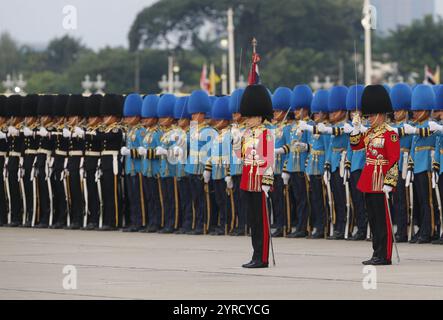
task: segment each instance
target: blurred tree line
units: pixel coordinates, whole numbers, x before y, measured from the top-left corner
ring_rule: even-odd
[[[251,40],[254,35],[259,39],[258,51],[262,57],[260,69],[263,82],[272,89],[282,85],[292,87],[298,83],[309,83],[316,74],[321,78],[330,75],[333,81],[338,81],[338,75],[342,70],[344,83],[348,85],[354,83],[354,41],[356,41],[359,53],[363,53],[363,30],[360,23],[362,0],[225,0],[213,1],[205,0],[161,0],[137,14],[128,35],[129,50],[122,47],[106,47],[96,52],[82,44],[81,40],[66,36],[51,40],[44,50],[37,50],[25,45],[20,45],[7,33],[0,35],[0,79],[4,79],[8,73],[23,73],[28,83],[27,92],[81,92],[81,82],[87,73],[93,78],[100,73],[107,83],[105,91],[127,93],[134,89],[135,55],[140,53],[140,82],[142,92],[159,92],[158,82],[167,71],[167,56],[172,53],[180,66],[180,76],[185,84],[183,91],[188,91],[199,87],[200,74],[203,63],[214,63],[220,74],[222,50],[220,40],[226,37],[226,11],[231,5],[235,11],[235,29],[237,74],[240,69],[246,79],[251,55]],[[435,66],[443,63],[443,21],[427,17],[407,27],[402,27],[381,38],[374,35],[374,59],[386,62],[398,62],[400,72],[404,74],[414,71],[421,74],[424,64]]]

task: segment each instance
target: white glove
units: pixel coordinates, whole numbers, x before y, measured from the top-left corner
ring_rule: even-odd
[[[40,128],[38,132],[38,135],[42,137],[47,137],[49,133],[48,132],[46,129],[47,128],[41,127]]]
[[[122,156],[129,156],[131,152],[130,151],[127,147],[123,146],[120,151]]]
[[[85,131],[79,127],[75,127],[74,129],[74,133],[73,136],[76,137],[83,138],[85,133]]]
[[[171,143],[175,143],[178,139],[179,138],[179,134],[177,133],[172,133],[169,138],[169,142]]]
[[[411,182],[413,182],[413,172],[410,170],[408,170],[406,178],[405,185],[407,187],[409,187]]]
[[[0,131],[0,139],[6,139],[7,137],[7,136],[4,132]]]
[[[64,128],[63,131],[63,137],[65,138],[69,138],[71,137],[71,133],[70,130],[69,130],[66,128]]]
[[[139,147],[138,150],[139,155],[142,156],[143,156],[147,155],[147,149],[143,147]]]
[[[29,137],[33,135],[33,131],[27,127],[24,127],[23,132],[24,136]]]
[[[439,173],[435,171],[433,171],[432,174],[432,188],[435,189],[439,181]]]
[[[323,177],[323,179],[325,183],[325,184],[329,184],[330,179],[331,177],[330,172],[329,170],[325,170]]]
[[[313,131],[313,126],[307,124],[306,121],[299,121],[298,125],[298,129],[302,131],[308,131],[312,133]]]
[[[398,128],[394,128],[393,126],[392,131],[394,131],[397,135],[399,133],[398,130]]]
[[[205,184],[209,183],[211,176],[211,172],[207,170],[205,170],[203,174],[204,182]]]
[[[417,133],[417,129],[411,125],[406,123],[405,125],[404,123],[404,130],[405,134],[410,135],[418,134]]]
[[[368,127],[362,126],[361,126],[360,130],[362,133],[366,133],[369,129]]]
[[[392,192],[393,188],[391,186],[385,185],[384,184],[382,191],[387,195]]]
[[[232,177],[230,176],[226,176],[225,179],[226,185],[227,183],[227,188],[229,189],[233,189],[233,184]]]
[[[433,132],[438,131],[443,132],[443,126],[441,125],[440,125],[434,121],[430,121],[429,124],[429,128],[431,132]]]
[[[349,133],[353,132],[354,129],[355,128],[348,123],[345,123],[343,129],[345,134],[351,134]]]
[[[267,199],[269,196],[270,186],[266,185],[262,185],[262,190],[265,194]]]
[[[18,136],[19,134],[19,130],[18,130],[14,127],[13,126],[9,126],[8,129],[8,135],[11,136]]]
[[[168,151],[164,148],[162,147],[157,147],[156,150],[156,155],[159,156],[164,156],[168,155]]]
[[[318,131],[321,133],[332,134],[332,129],[331,127],[327,127],[324,123],[319,123],[317,126]]]
[[[280,155],[285,154],[285,152],[284,148],[280,147],[282,148],[276,148],[275,151],[275,155]]]
[[[283,180],[284,185],[288,185],[290,178],[290,174],[286,172],[282,172],[281,176]]]

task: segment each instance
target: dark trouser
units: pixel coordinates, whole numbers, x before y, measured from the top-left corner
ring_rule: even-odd
[[[8,182],[10,191],[11,211],[11,222],[21,224],[22,222],[21,216],[22,210],[22,197],[19,184],[18,177],[19,157],[10,157],[9,159],[7,168],[8,172]]]
[[[209,203],[210,205],[208,206],[209,210],[206,215],[207,219],[205,222],[206,223],[208,232],[214,230],[218,225],[219,224],[217,212],[218,212],[218,206],[216,200],[215,189],[213,180],[209,180],[211,181],[207,184],[209,192]],[[208,220],[209,218],[209,222],[208,224]]]
[[[0,157],[0,225],[8,224],[7,223],[8,207],[8,203],[9,199],[7,199],[5,187],[5,183],[3,174],[3,170],[5,161],[5,157],[1,156]]]
[[[38,215],[39,219],[38,220],[40,225],[49,225],[50,215],[50,208],[51,210],[50,201],[54,198],[50,199],[48,183],[51,181],[46,179],[46,173],[44,167],[40,167],[36,170],[38,170],[38,176],[36,177],[37,189],[37,199],[38,206],[37,210],[39,214]]]
[[[99,224],[100,212],[100,202],[97,183],[95,179],[96,170],[89,170],[85,172],[86,176],[86,183],[88,202],[88,224],[92,224],[97,225]]]
[[[290,183],[292,187],[292,191],[296,202],[296,212],[297,218],[296,223],[296,232],[300,231],[307,232],[307,227],[309,214],[308,205],[308,195],[306,183],[306,178],[304,172],[297,172],[295,173],[291,173]]]
[[[284,184],[281,175],[274,175],[274,179],[273,192],[271,192],[271,199],[273,207],[273,222],[276,228],[281,229],[286,225],[285,220],[285,205]]]
[[[191,197],[191,192],[189,182],[189,177],[185,176],[183,177],[177,178],[178,193],[179,199],[179,224],[183,230],[188,231],[192,231],[193,219],[193,211]]]
[[[190,175],[189,180],[190,186],[189,184],[190,191],[191,189],[192,202],[194,206],[195,214],[195,229],[198,231],[203,231],[204,223],[206,219],[207,209],[207,205],[206,196],[209,196],[205,192],[205,185],[203,180],[200,175]]]
[[[163,200],[164,209],[164,213],[162,226],[166,229],[173,229],[175,224],[175,219],[176,215],[175,208],[176,208],[175,204],[174,181],[174,177],[167,177],[165,178],[161,178],[161,188]]]
[[[312,218],[312,224],[315,229],[316,227],[316,232],[320,233],[320,234],[324,233],[326,219],[325,215],[327,212],[327,210],[325,198],[323,186],[323,175],[310,175],[310,188],[311,186],[310,198]]]
[[[389,214],[387,208],[388,203],[385,194],[378,194],[366,193],[365,198],[366,206],[368,214],[368,218],[372,234],[373,251],[374,249],[373,257],[384,259],[391,261],[392,255],[393,242],[392,227],[391,229]]]
[[[269,216],[267,211],[266,198],[265,194],[262,192],[244,192],[243,198],[247,205],[247,214],[248,224],[251,228],[251,237],[253,249],[254,251],[252,259],[254,261],[259,261],[263,263],[268,263],[269,253]]]
[[[152,177],[143,177],[143,185],[144,197],[148,215],[147,223],[149,227],[160,227],[161,222],[162,208],[160,198],[160,182],[158,178]]]
[[[440,175],[438,183],[440,199],[442,200],[443,199],[442,194],[443,196],[443,175]],[[438,216],[437,221],[439,221],[439,228],[440,234],[443,227],[443,223],[441,214],[439,210],[437,210],[438,212]],[[443,234],[441,238],[442,240],[443,238]],[[437,192],[437,190],[434,191]],[[436,193],[435,194],[436,196]],[[436,200],[437,202],[437,199]],[[438,207],[438,204],[437,205]],[[443,211],[443,208],[442,209]]]
[[[140,227],[146,225],[146,220],[145,201],[143,195],[143,186],[142,175],[143,174],[139,173],[135,175],[126,175],[125,179],[127,190],[128,200],[130,213],[129,218],[129,224],[134,227]]]
[[[218,227],[222,229],[226,234],[227,232],[227,224],[228,220],[227,219],[228,199],[227,188],[226,183],[224,179],[220,179],[222,180],[214,180],[215,201],[217,205],[218,211]]]
[[[69,176],[67,177],[68,181],[69,188],[70,208],[69,212],[70,214],[70,221],[71,225],[81,226],[84,213],[84,198],[83,191],[81,186],[80,167],[80,163],[81,157],[77,156],[70,156],[68,162],[68,168]]]
[[[428,172],[423,172],[418,174],[414,175],[414,187],[417,192],[417,197],[418,205],[420,209],[420,217],[419,221],[421,221],[419,233],[419,237],[423,239],[427,239],[434,235],[435,223],[434,209],[433,205],[432,194],[431,174]]]
[[[120,178],[118,175],[114,175],[114,173],[111,168],[111,170],[104,170],[101,179],[102,192],[103,202],[103,226],[114,227],[119,227],[121,224],[121,216],[122,218],[121,209],[122,204],[121,197],[121,193]]]
[[[51,181],[53,192],[53,207],[54,213],[53,220],[53,224],[66,225],[67,220],[67,203],[66,199],[65,186],[64,187],[65,182],[61,179],[62,175],[62,169],[55,169],[51,177]],[[57,161],[63,162],[63,159],[57,160],[57,157],[54,162],[54,166]]]
[[[350,189],[354,211],[354,216],[356,220],[358,231],[365,234],[367,233],[367,226],[368,222],[367,219],[367,215],[365,206],[364,193],[363,193],[357,189],[357,185],[361,175],[362,170],[357,170],[352,172],[350,178]],[[352,230],[351,231],[352,234]]]
[[[333,195],[336,218],[334,228],[335,232],[341,233],[345,233],[346,211],[346,196],[345,187],[343,183],[343,179],[340,175],[338,170],[331,174],[331,190]]]
[[[246,230],[246,207],[244,202],[242,198],[244,191],[240,189],[241,175],[235,175],[237,176],[232,176],[233,186],[234,208],[236,219],[235,226],[239,232],[245,232]]]
[[[33,185],[33,181],[31,181],[31,174],[35,157],[35,155],[25,155],[23,159],[23,167],[24,171],[23,180],[26,202],[26,223],[30,223],[32,222],[34,203],[34,194]],[[36,224],[38,224],[40,220],[40,216],[38,208],[36,207],[37,212],[36,213]]]
[[[396,189],[396,192],[393,193],[393,199],[394,203],[393,207],[394,209],[393,213],[395,222],[397,226],[397,235],[401,237],[406,237],[408,233],[407,232],[408,219],[407,196],[408,191],[405,186],[405,180],[401,176],[401,172]]]

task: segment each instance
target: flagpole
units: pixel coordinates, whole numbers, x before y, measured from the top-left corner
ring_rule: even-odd
[[[372,60],[371,27],[371,5],[370,0],[364,0],[364,6],[363,10],[364,16],[362,22],[365,32],[365,84],[369,86],[372,82]]]
[[[235,57],[234,38],[234,31],[235,29],[233,20],[234,12],[232,8],[229,8],[227,13],[228,17],[228,24],[227,28],[228,34],[228,44],[229,46],[228,51],[229,79],[229,88],[231,94],[235,89],[236,87],[235,61]]]

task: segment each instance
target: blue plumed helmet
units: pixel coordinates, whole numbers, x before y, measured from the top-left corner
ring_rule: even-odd
[[[328,104],[328,109],[330,113],[338,111],[346,111],[346,101],[348,92],[348,88],[345,86],[336,86],[332,87],[329,93]]]
[[[143,99],[142,110],[141,114],[142,118],[156,118],[158,117],[157,112],[157,108],[159,100],[159,96],[153,94],[152,95],[148,95]]]
[[[319,89],[315,94],[311,103],[311,111],[312,113],[316,113],[323,112],[328,113],[328,104],[329,92],[326,90]]]
[[[215,103],[217,99],[217,97],[215,96],[209,96],[210,104],[210,109],[205,115],[205,119],[210,119],[212,115],[212,111]]]
[[[190,116],[187,110],[187,107],[188,97],[181,97],[177,99],[176,100],[174,107],[174,118],[177,119],[190,119]]]
[[[157,112],[158,118],[162,118],[173,117],[174,115],[174,108],[176,100],[176,99],[175,95],[171,94],[164,94],[160,99],[158,103],[157,110]]]
[[[357,109],[361,111],[362,106],[361,102],[364,89],[364,85],[354,85],[349,88],[346,100],[346,109],[349,111],[354,111]]]
[[[436,98],[434,110],[443,110],[443,85],[436,85],[433,87]]]
[[[285,111],[287,112],[291,106],[292,91],[290,88],[284,87],[280,87],[275,90],[273,97],[272,95],[272,98],[273,110],[278,110]]]
[[[411,88],[408,84],[402,83],[398,83],[392,87],[390,94],[392,105],[394,111],[405,110],[410,110],[411,108],[411,104],[412,92]]]
[[[230,112],[229,105],[229,100],[230,100],[228,96],[224,96],[216,99],[213,106],[211,115],[212,119],[217,120],[232,120],[232,113]]]
[[[197,91],[193,91],[188,101],[188,110],[190,114],[201,113],[205,113],[205,114],[211,110],[211,103],[208,95],[205,91],[201,90],[195,90]]]
[[[304,108],[309,110],[312,102],[313,96],[313,94],[311,89],[308,85],[305,84],[301,85],[296,85],[292,93],[291,102],[291,108],[292,110],[296,110]]]
[[[231,114],[240,112],[240,103],[243,95],[244,89],[237,89],[232,93],[231,97],[230,95],[229,107]]]
[[[123,116],[126,117],[140,117],[141,115],[143,101],[140,95],[136,93],[132,93],[127,96],[124,103]]]
[[[412,96],[411,110],[416,111],[428,111],[432,110],[435,106],[436,102],[436,97],[434,91],[430,85],[423,84],[419,84],[413,91]]]

